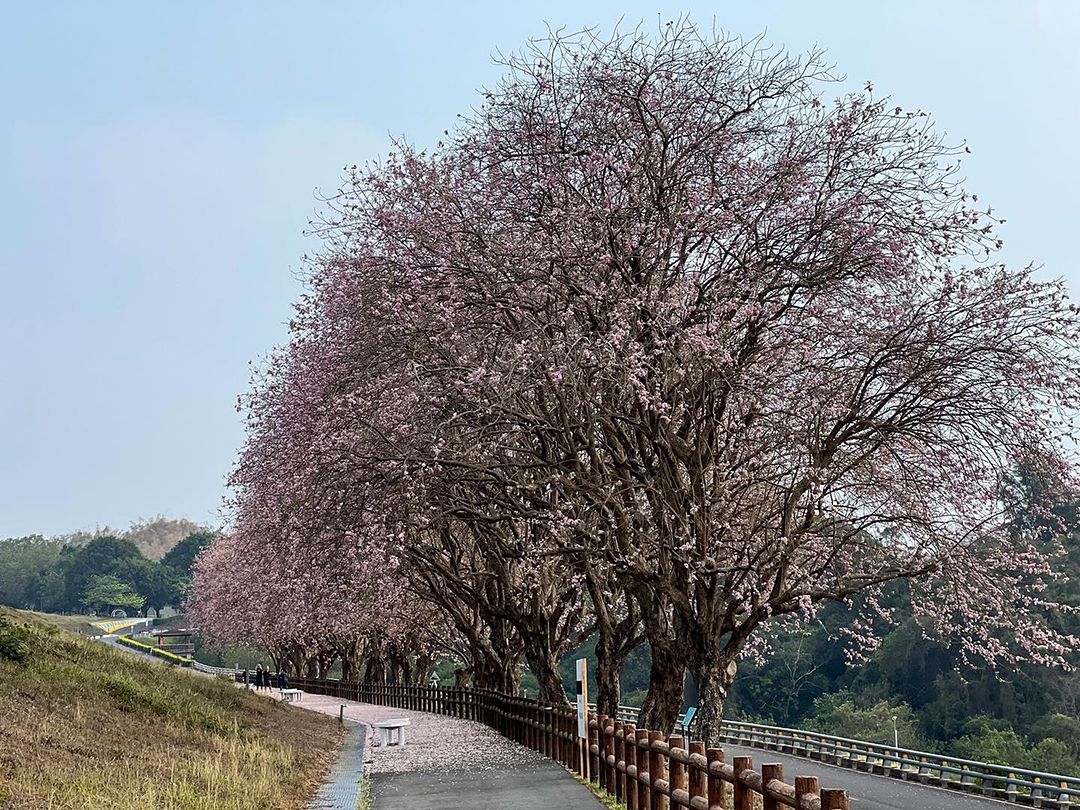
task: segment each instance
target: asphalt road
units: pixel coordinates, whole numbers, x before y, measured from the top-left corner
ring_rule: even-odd
[[[866,773],[771,751],[725,744],[723,748],[728,761],[735,756],[751,756],[756,770],[764,763],[782,763],[785,781],[792,784],[795,776],[817,776],[822,787],[847,790],[853,810],[949,810],[1000,810],[1017,806],[1007,802],[963,793],[945,788],[939,788]]]

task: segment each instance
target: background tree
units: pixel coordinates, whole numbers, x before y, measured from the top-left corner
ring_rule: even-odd
[[[161,560],[162,565],[168,566],[186,577],[191,576],[196,557],[211,544],[217,533],[207,530],[190,533],[165,553]]]
[[[131,586],[112,575],[98,575],[92,577],[81,599],[82,604],[93,611],[106,614],[115,609],[136,612],[142,609],[144,600]]]

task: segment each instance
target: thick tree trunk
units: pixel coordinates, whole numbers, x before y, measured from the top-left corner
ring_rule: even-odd
[[[520,693],[520,678],[519,653],[511,651],[501,638],[496,637],[492,640],[470,644],[475,688],[496,691],[515,696]]]
[[[288,657],[288,673],[290,677],[297,677],[301,676],[304,670],[304,655],[301,647],[294,645],[290,650]]]
[[[518,695],[520,691],[520,669],[516,658],[509,660],[485,656],[476,664],[474,664],[475,682],[477,688],[495,691],[509,695]]]
[[[428,682],[428,674],[431,669],[434,662],[434,657],[429,653],[418,653],[416,657],[416,662],[414,670],[414,683],[425,686]]]
[[[694,737],[704,741],[707,747],[721,747],[720,730],[726,700],[737,671],[737,665],[732,655],[728,653],[710,657],[694,668],[693,674],[698,685],[699,705],[694,728]]]
[[[618,707],[621,695],[621,670],[629,652],[624,651],[611,634],[601,631],[596,645],[597,665],[596,673],[597,683],[596,705],[598,713],[613,717],[618,717]]]
[[[655,646],[651,647],[652,661],[650,671],[649,687],[639,715],[639,727],[662,732],[665,737],[672,733],[682,705],[686,670],[685,658],[675,654],[672,648],[667,645]]]
[[[636,605],[628,594],[623,594],[623,604],[616,606],[610,605],[598,572],[590,568],[585,579],[593,605],[596,631],[598,636],[596,648],[597,663],[596,670],[597,687],[596,702],[598,712],[613,717],[617,717],[621,693],[621,670],[628,656],[641,641],[640,626]],[[624,618],[615,620],[613,607],[622,607],[625,611]]]
[[[374,653],[366,661],[364,677],[364,681],[370,683],[386,683],[386,668],[385,661],[380,654]]]
[[[351,655],[344,655],[342,658],[342,682],[355,682],[357,674],[355,660]]]
[[[558,664],[553,654],[548,650],[531,647],[527,647],[525,655],[530,668],[538,683],[539,692],[537,700],[544,705],[556,706],[566,705],[568,701],[562,679],[558,669]]]

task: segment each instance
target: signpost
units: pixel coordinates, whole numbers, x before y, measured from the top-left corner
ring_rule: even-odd
[[[576,660],[576,684],[577,718],[579,745],[579,754],[581,758],[581,764],[580,773],[587,779],[591,778],[588,772],[589,761],[588,742],[588,730],[587,659]]]

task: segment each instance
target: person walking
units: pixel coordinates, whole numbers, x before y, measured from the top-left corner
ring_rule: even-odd
[[[288,679],[286,674],[284,670],[280,670],[277,674],[277,685],[279,692],[288,689]]]
[[[256,690],[261,691],[264,685],[264,672],[263,667],[261,662],[258,662],[256,669]]]

